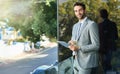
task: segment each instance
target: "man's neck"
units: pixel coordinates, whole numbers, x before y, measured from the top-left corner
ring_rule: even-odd
[[[79,20],[79,22],[83,23],[87,17],[83,17],[85,18]]]
[[[84,20],[86,16],[85,16],[82,18],[78,20],[80,21]]]

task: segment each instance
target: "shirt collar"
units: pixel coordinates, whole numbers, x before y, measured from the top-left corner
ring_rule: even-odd
[[[83,24],[84,22],[87,18],[86,16],[83,20],[79,21],[79,23]]]

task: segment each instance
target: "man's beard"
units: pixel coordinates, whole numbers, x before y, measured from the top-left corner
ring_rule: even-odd
[[[85,14],[80,17],[77,18],[80,20],[85,18]]]

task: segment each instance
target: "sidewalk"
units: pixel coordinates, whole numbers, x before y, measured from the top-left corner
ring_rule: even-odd
[[[51,48],[57,46],[57,44],[55,43],[50,43],[49,46],[48,46],[44,48],[36,49],[32,50],[29,52],[24,52],[15,56],[10,57],[6,58],[0,58],[0,66],[2,64],[6,64],[12,62],[22,59],[27,58],[31,56],[33,56],[39,53],[42,53],[43,51]]]

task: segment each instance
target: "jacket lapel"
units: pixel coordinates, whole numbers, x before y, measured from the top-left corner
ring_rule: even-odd
[[[83,31],[88,23],[88,19],[86,19],[83,24],[80,30],[80,32],[79,36],[77,40],[79,40]]]

